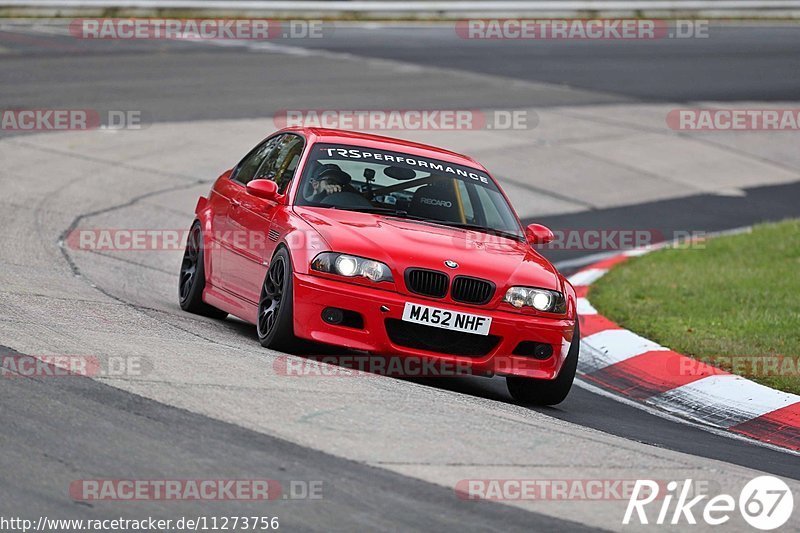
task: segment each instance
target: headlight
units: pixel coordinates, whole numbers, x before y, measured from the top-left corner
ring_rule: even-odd
[[[355,257],[345,255],[341,255],[336,258],[334,265],[335,265],[335,271],[341,275],[349,277],[357,275],[360,267],[358,261]]]
[[[532,307],[540,311],[554,313],[562,314],[566,312],[566,302],[563,294],[557,291],[543,289],[524,287],[511,287],[507,292],[503,300],[517,308],[525,306]]]
[[[329,273],[349,277],[363,277],[374,282],[393,281],[392,275],[388,266],[381,262],[360,257],[332,252],[323,252],[316,256],[311,264],[311,269],[316,271]]]

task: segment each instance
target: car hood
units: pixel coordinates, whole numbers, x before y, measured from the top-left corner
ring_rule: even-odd
[[[500,288],[515,285],[523,285],[558,290],[563,290],[556,270],[549,262],[533,250],[527,243],[485,233],[393,217],[335,209],[296,206],[295,211],[320,234],[333,251],[371,258],[384,262],[402,279],[403,272],[410,267],[425,268],[490,280]],[[452,270],[443,263],[448,260],[458,262],[458,267]]]

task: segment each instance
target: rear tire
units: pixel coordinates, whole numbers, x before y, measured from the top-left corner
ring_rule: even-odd
[[[506,381],[509,392],[516,401],[527,405],[550,406],[561,403],[568,395],[573,383],[576,372],[580,345],[579,319],[576,315],[573,339],[567,357],[557,377],[553,380],[545,380],[515,376],[507,376]]]
[[[258,307],[257,332],[260,344],[264,347],[280,351],[291,351],[297,348],[298,342],[294,334],[293,301],[293,270],[290,257],[286,248],[282,247],[273,256],[263,283]]]
[[[217,319],[224,319],[229,314],[206,303],[202,299],[205,282],[203,240],[202,230],[199,221],[195,221],[190,230],[181,266],[179,280],[179,302],[181,309],[188,312]]]

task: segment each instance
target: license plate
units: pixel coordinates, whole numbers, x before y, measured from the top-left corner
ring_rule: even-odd
[[[428,306],[410,303],[405,304],[402,320],[404,321],[427,325],[444,329],[482,335],[488,335],[493,318],[466,313],[446,310]]]

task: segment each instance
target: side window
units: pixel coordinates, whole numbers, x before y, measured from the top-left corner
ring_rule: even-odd
[[[237,166],[233,174],[232,179],[244,185],[253,179],[258,169],[267,157],[274,149],[284,136],[282,135],[269,139],[251,151]]]
[[[275,181],[278,185],[278,193],[283,194],[290,183],[301,158],[304,142],[302,138],[298,136],[290,134],[285,134],[275,146],[273,151],[268,155],[259,169],[256,176],[257,179],[269,179]]]

